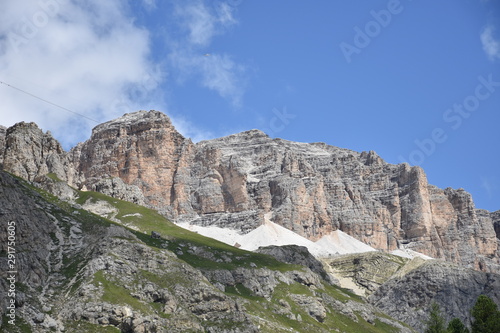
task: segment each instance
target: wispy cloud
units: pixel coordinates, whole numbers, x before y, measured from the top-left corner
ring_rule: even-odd
[[[185,7],[177,6],[177,15],[181,17],[183,26],[187,29],[189,36],[189,40],[191,44],[196,45],[205,46],[209,44],[215,33],[215,19],[211,14],[206,6],[201,2]]]
[[[494,38],[494,33],[495,29],[493,25],[489,25],[484,28],[480,35],[480,38],[482,45],[484,51],[490,60],[493,61],[496,59],[500,59],[500,41]]]
[[[156,0],[143,0],[143,2],[146,8],[149,9],[155,9],[157,7],[156,4]]]
[[[241,100],[243,93],[243,87],[244,83],[242,79],[245,70],[244,66],[238,64],[231,59],[231,57],[225,54],[221,55],[215,53],[214,55],[207,57],[201,62],[200,66],[203,78],[202,83],[205,87],[216,91],[223,97],[230,99],[235,106],[241,106]]]
[[[235,107],[240,107],[245,88],[246,67],[238,63],[229,55],[225,53],[210,52],[210,45],[215,37],[226,32],[238,22],[234,15],[235,7],[231,6],[224,2],[217,2],[210,6],[199,0],[176,6],[176,15],[187,38],[180,37],[181,41],[169,41],[172,49],[169,58],[178,75],[179,80],[183,81],[193,78],[198,79],[202,86],[214,91],[227,100]]]
[[[495,183],[493,180],[486,177],[481,177],[481,186],[485,191],[490,199],[491,197],[492,199],[493,194],[496,189]]]
[[[243,65],[236,63],[228,54],[211,54],[206,56],[188,49],[180,49],[170,54],[170,59],[174,67],[178,69],[180,80],[183,81],[193,77],[197,78],[202,86],[217,92],[220,96],[230,101],[233,106],[237,108],[241,106],[245,85],[245,73],[246,69]]]
[[[169,115],[169,116],[173,124],[177,131],[181,133],[184,137],[189,138],[195,143],[200,141],[212,139],[217,136],[211,131],[201,128],[195,124],[191,121],[180,115]]]
[[[176,5],[176,14],[180,21],[181,26],[187,31],[189,38],[189,42],[194,46],[200,46],[205,47],[209,45],[215,35],[224,33],[228,28],[237,23],[233,15],[234,7],[231,7],[225,3],[216,3],[212,6],[208,6],[204,1],[199,0],[195,1],[187,1]]]
[[[177,22],[179,30],[163,32],[171,54],[165,59],[159,60],[154,55],[153,35],[145,26],[140,26],[131,9],[130,2],[119,0],[89,0],[85,1],[59,0],[24,0],[3,2],[0,14],[0,80],[85,116],[80,117],[4,85],[0,85],[0,99],[2,103],[0,114],[0,124],[8,126],[21,121],[34,121],[45,130],[50,130],[67,148],[88,138],[91,128],[97,124],[88,118],[102,122],[138,110],[158,109],[174,115],[173,120],[183,135],[191,137],[196,141],[208,138],[214,135],[175,115],[175,110],[168,110],[168,91],[176,83],[175,78],[199,82],[200,86],[213,91],[236,107],[240,105],[244,93],[246,68],[225,52],[211,52],[210,48],[214,39],[238,24],[235,14],[237,7],[222,1],[211,2],[199,0],[174,1],[168,6],[155,0],[142,0],[141,4],[147,9],[171,10],[165,13],[169,21]]]

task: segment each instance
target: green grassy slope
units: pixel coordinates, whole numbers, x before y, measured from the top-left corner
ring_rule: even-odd
[[[160,251],[166,249],[177,254],[178,259],[193,267],[203,270],[232,270],[242,267],[250,269],[266,268],[274,271],[285,272],[304,269],[304,267],[282,263],[267,255],[255,253],[239,249],[218,241],[181,228],[177,226],[155,211],[139,205],[109,197],[100,193],[78,191],[78,197],[74,203],[68,203],[28,183],[23,181],[25,193],[36,191],[43,199],[51,204],[51,214],[63,222],[68,215],[82,224],[82,232],[97,233],[113,224],[118,224],[125,227],[150,248]],[[260,332],[381,332],[398,332],[398,329],[382,321],[386,317],[382,313],[369,324],[358,312],[355,319],[325,304],[327,315],[323,322],[318,321],[294,300],[294,295],[304,295],[314,297],[325,295],[343,303],[352,301],[365,304],[363,299],[344,289],[324,283],[324,289],[314,290],[299,283],[286,284],[282,283],[275,288],[271,297],[267,299],[252,294],[252,291],[240,284],[226,288],[225,294],[239,301],[251,316],[254,323],[260,327]],[[121,281],[111,279],[103,271],[98,271],[88,282],[101,285],[105,290],[101,300],[113,304],[122,304],[142,313],[163,315],[157,304],[146,304],[136,299]],[[80,274],[88,259],[83,257],[67,257],[61,270],[69,284],[62,292],[69,293],[75,292],[84,279]],[[70,321],[64,324],[70,331],[87,332],[113,332],[118,331],[113,327],[96,325],[80,321]],[[116,214],[107,218],[95,215],[81,208],[86,202],[104,202],[116,209]],[[139,271],[137,277],[167,287],[171,284],[172,277],[155,275],[147,271]],[[290,305],[289,314],[280,314],[278,310],[284,301]],[[203,248],[205,255],[201,256],[188,250],[194,247]],[[161,239],[151,238],[151,231],[159,232]],[[208,259],[206,253],[210,254]]]

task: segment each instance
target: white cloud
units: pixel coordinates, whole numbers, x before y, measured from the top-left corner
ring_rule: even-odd
[[[206,56],[201,54],[197,54],[193,51],[188,49],[177,50],[170,55],[170,59],[172,63],[179,71],[181,82],[187,79],[191,76],[198,78],[202,86],[217,92],[221,96],[231,102],[234,107],[240,107],[241,105],[245,84],[245,67],[236,63],[228,54],[211,54]]]
[[[195,45],[205,46],[209,44],[215,33],[215,20],[203,3],[199,2],[200,3],[185,7],[177,6],[177,13],[184,19],[183,22],[189,33],[189,42]]]
[[[496,59],[500,59],[500,41],[495,39],[493,35],[495,29],[493,25],[488,25],[482,32],[480,35],[480,39],[483,47],[483,49],[490,60],[493,61]]]
[[[215,9],[215,10],[218,16],[218,20],[222,26],[227,27],[231,26],[238,23],[238,21],[234,18],[233,13],[235,9],[235,7],[234,6],[230,6],[228,3],[224,2],[214,3]]]
[[[149,32],[134,25],[127,13],[122,1],[118,0],[75,2],[68,0],[26,0],[22,1],[9,1],[3,4],[0,13],[0,80],[27,91],[35,95],[101,122],[129,112],[144,108],[145,101],[151,101],[157,87],[166,75],[149,60]],[[90,130],[96,123],[57,108],[6,86],[0,85],[0,97],[2,101],[0,123],[9,126],[18,121],[34,121],[44,129],[50,130],[68,146],[87,138]],[[155,108],[164,106],[159,100]]]
[[[181,25],[188,33],[189,41],[192,45],[205,47],[209,45],[215,35],[224,33],[229,27],[237,23],[237,21],[233,16],[234,8],[225,3],[216,3],[211,7],[208,6],[201,0],[182,2],[182,5],[177,4],[176,9],[176,14],[181,20]]]
[[[243,75],[245,68],[241,65],[236,64],[228,55],[222,55],[214,54],[202,60],[200,66],[202,69],[202,82],[204,86],[218,92],[222,96],[231,100],[234,106],[241,107],[241,100],[243,93],[243,87],[244,83],[242,79],[240,79]]]
[[[0,125],[10,126],[19,121],[35,121],[43,130],[49,130],[68,148],[89,137],[91,128],[99,122],[110,120],[128,112],[153,109],[171,113],[164,96],[168,94],[170,71],[175,71],[180,78],[198,80],[201,86],[214,91],[234,105],[240,105],[244,90],[245,68],[228,55],[209,51],[212,40],[238,23],[234,16],[235,7],[220,1],[208,5],[200,0],[173,3],[177,10],[167,13],[169,21],[173,16],[184,29],[180,34],[175,31],[161,32],[169,36],[168,43],[171,53],[164,63],[151,60],[154,53],[151,32],[138,26],[131,10],[130,3],[122,0],[89,0],[85,1],[69,0],[24,0],[3,2],[0,14],[0,80],[82,115],[82,117],[44,102],[4,85],[0,85]],[[212,133],[196,127],[192,123],[175,116],[173,120],[182,134],[196,141],[213,137]],[[145,9],[164,8],[155,0],[142,0]],[[166,65],[173,65],[166,73]],[[212,56],[202,56],[210,52]]]
[[[193,77],[199,80],[202,86],[214,91],[224,98],[230,101],[234,107],[240,107],[244,92],[246,67],[237,63],[229,54],[210,52],[210,45],[215,36],[225,33],[229,28],[239,23],[234,16],[235,7],[223,2],[217,2],[208,7],[202,0],[194,0],[185,5],[176,7],[176,15],[180,20],[180,24],[184,29],[188,42],[170,41],[172,51],[169,56],[172,65],[178,72],[178,79],[183,82]]]

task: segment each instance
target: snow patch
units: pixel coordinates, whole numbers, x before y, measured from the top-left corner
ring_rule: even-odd
[[[271,221],[269,213],[264,215],[264,222],[262,225],[248,233],[243,235],[234,230],[212,226],[208,227],[204,227],[187,223],[178,223],[179,226],[191,231],[196,232],[204,236],[212,238],[233,246],[240,245],[237,247],[250,251],[254,251],[261,247],[269,246],[296,245],[307,247],[310,253],[316,257],[321,258],[344,254],[359,253],[373,251],[377,250],[339,230],[333,232],[324,236],[316,242],[311,241],[304,237]]]
[[[306,238],[301,236],[294,232],[268,220],[266,220],[263,225],[242,236],[238,243],[241,244],[241,248],[252,251],[256,250],[260,247],[273,245],[277,246],[288,245],[296,245],[308,247],[309,252],[314,255],[319,255],[324,252],[322,248]]]
[[[234,246],[238,242],[242,235],[241,235],[235,230],[231,229],[212,226],[205,227],[197,225],[193,225],[188,223],[175,223],[179,226],[190,231],[198,233],[204,236],[209,237],[230,245]]]
[[[345,233],[339,230],[336,230],[327,235],[324,236],[315,243],[326,249],[329,254],[347,254],[369,252],[377,250],[368,245]]]

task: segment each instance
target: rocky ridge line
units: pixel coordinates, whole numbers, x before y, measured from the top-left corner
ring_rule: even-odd
[[[6,133],[3,157],[5,170],[32,181],[47,173],[53,173],[76,188],[100,191],[118,198],[147,205],[158,210],[171,219],[203,225],[213,225],[247,231],[254,229],[262,223],[264,214],[271,213],[271,220],[311,240],[316,240],[334,230],[339,229],[375,248],[389,251],[403,247],[479,270],[500,272],[498,229],[500,214],[476,209],[470,194],[462,189],[440,189],[429,184],[422,169],[405,164],[395,165],[386,163],[373,151],[360,153],[319,143],[306,144],[270,138],[261,131],[254,130],[194,144],[177,132],[166,115],[157,111],[141,111],[95,126],[90,139],[65,153],[49,133],[44,133],[33,124],[20,123],[8,129]]]

